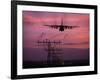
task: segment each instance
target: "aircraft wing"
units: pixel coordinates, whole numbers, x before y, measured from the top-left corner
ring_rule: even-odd
[[[43,26],[48,26],[52,28],[57,29],[61,26],[58,25],[45,25]]]
[[[72,29],[78,27],[80,26],[68,26],[70,25],[66,26],[65,24],[64,29]]]

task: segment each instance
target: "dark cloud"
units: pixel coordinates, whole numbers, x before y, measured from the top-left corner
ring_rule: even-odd
[[[85,44],[89,44],[88,40],[87,42],[83,42],[77,43],[65,43],[62,45],[80,45]]]

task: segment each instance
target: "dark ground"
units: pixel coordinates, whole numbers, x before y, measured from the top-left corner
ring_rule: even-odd
[[[45,67],[43,68],[48,67],[60,67],[67,66],[65,67],[70,66],[70,67],[73,66],[85,66],[89,65],[89,60],[78,60],[80,61],[76,60],[70,61],[72,60],[68,61],[69,60],[65,61],[64,60],[64,64],[55,63],[49,64],[47,64],[47,61],[45,61],[39,62],[41,61],[36,62],[28,61],[24,61],[23,66],[24,70],[26,68],[42,68]]]

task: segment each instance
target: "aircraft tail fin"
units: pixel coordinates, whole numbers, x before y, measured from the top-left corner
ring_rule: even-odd
[[[61,25],[63,25],[63,17],[61,20]]]

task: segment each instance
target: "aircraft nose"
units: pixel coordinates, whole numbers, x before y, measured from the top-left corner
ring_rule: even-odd
[[[63,28],[59,28],[59,31],[64,31],[64,29]]]

